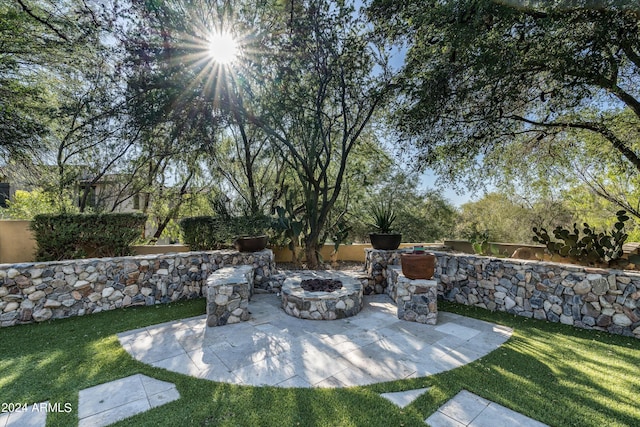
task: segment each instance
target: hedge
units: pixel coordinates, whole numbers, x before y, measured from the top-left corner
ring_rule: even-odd
[[[37,215],[32,222],[31,227],[37,244],[36,261],[48,261],[94,257],[105,257],[124,256],[132,254],[131,245],[143,235],[147,216],[139,213],[109,213],[107,214],[59,214],[55,215],[47,214]]]
[[[180,226],[182,231],[183,242],[189,246],[193,251],[224,249],[233,247],[233,241],[240,236],[255,236],[265,234],[271,225],[271,219],[266,216],[245,216],[224,218],[220,217],[205,216],[183,218],[180,222]]]

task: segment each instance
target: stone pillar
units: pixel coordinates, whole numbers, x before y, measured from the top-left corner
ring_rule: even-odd
[[[397,314],[399,319],[434,325],[437,323],[437,280],[432,280],[420,279],[412,280],[407,278],[401,274],[398,273],[395,292],[396,296]]]
[[[253,286],[254,270],[252,266],[238,266],[218,269],[208,276],[206,284],[207,312],[207,325],[211,327],[234,323],[249,320],[250,316],[248,309],[249,300],[252,293]]]
[[[389,266],[386,270],[387,279],[387,283],[386,292],[395,303],[397,300],[397,284],[399,275],[401,275],[401,266]]]
[[[364,290],[364,294],[368,295],[373,293],[380,294],[387,292],[386,288],[387,284],[387,266],[394,265],[400,265],[400,254],[404,252],[404,250],[380,250],[369,248],[365,248],[365,270],[368,277],[368,284]]]

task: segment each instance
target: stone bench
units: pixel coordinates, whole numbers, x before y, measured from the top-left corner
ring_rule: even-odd
[[[397,317],[403,320],[435,325],[437,321],[437,280],[416,279],[414,280],[406,278],[401,272],[400,267],[387,267],[387,292],[392,299],[396,302],[397,310]]]
[[[210,274],[206,281],[206,299],[207,325],[211,327],[224,325],[249,320],[250,316],[248,309],[249,300],[253,292],[254,270],[252,266],[237,266],[235,267],[227,267],[219,269]]]

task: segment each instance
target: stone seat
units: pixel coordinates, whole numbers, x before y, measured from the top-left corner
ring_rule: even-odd
[[[220,326],[249,320],[250,314],[248,310],[249,300],[253,292],[254,270],[253,266],[243,266],[227,267],[219,269],[210,274],[206,281],[206,299],[207,325],[211,327],[216,326]]]
[[[407,279],[401,272],[400,267],[394,267],[388,266],[387,273],[388,282],[387,291],[390,297],[396,302],[397,310],[397,317],[402,320],[411,321],[427,324],[435,325],[437,321],[437,280],[415,279]]]

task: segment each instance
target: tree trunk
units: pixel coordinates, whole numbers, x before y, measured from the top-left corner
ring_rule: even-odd
[[[305,239],[305,245],[304,249],[307,266],[308,269],[319,269],[321,266],[319,256],[320,249],[317,236],[314,235],[317,233],[313,233],[306,238]]]

